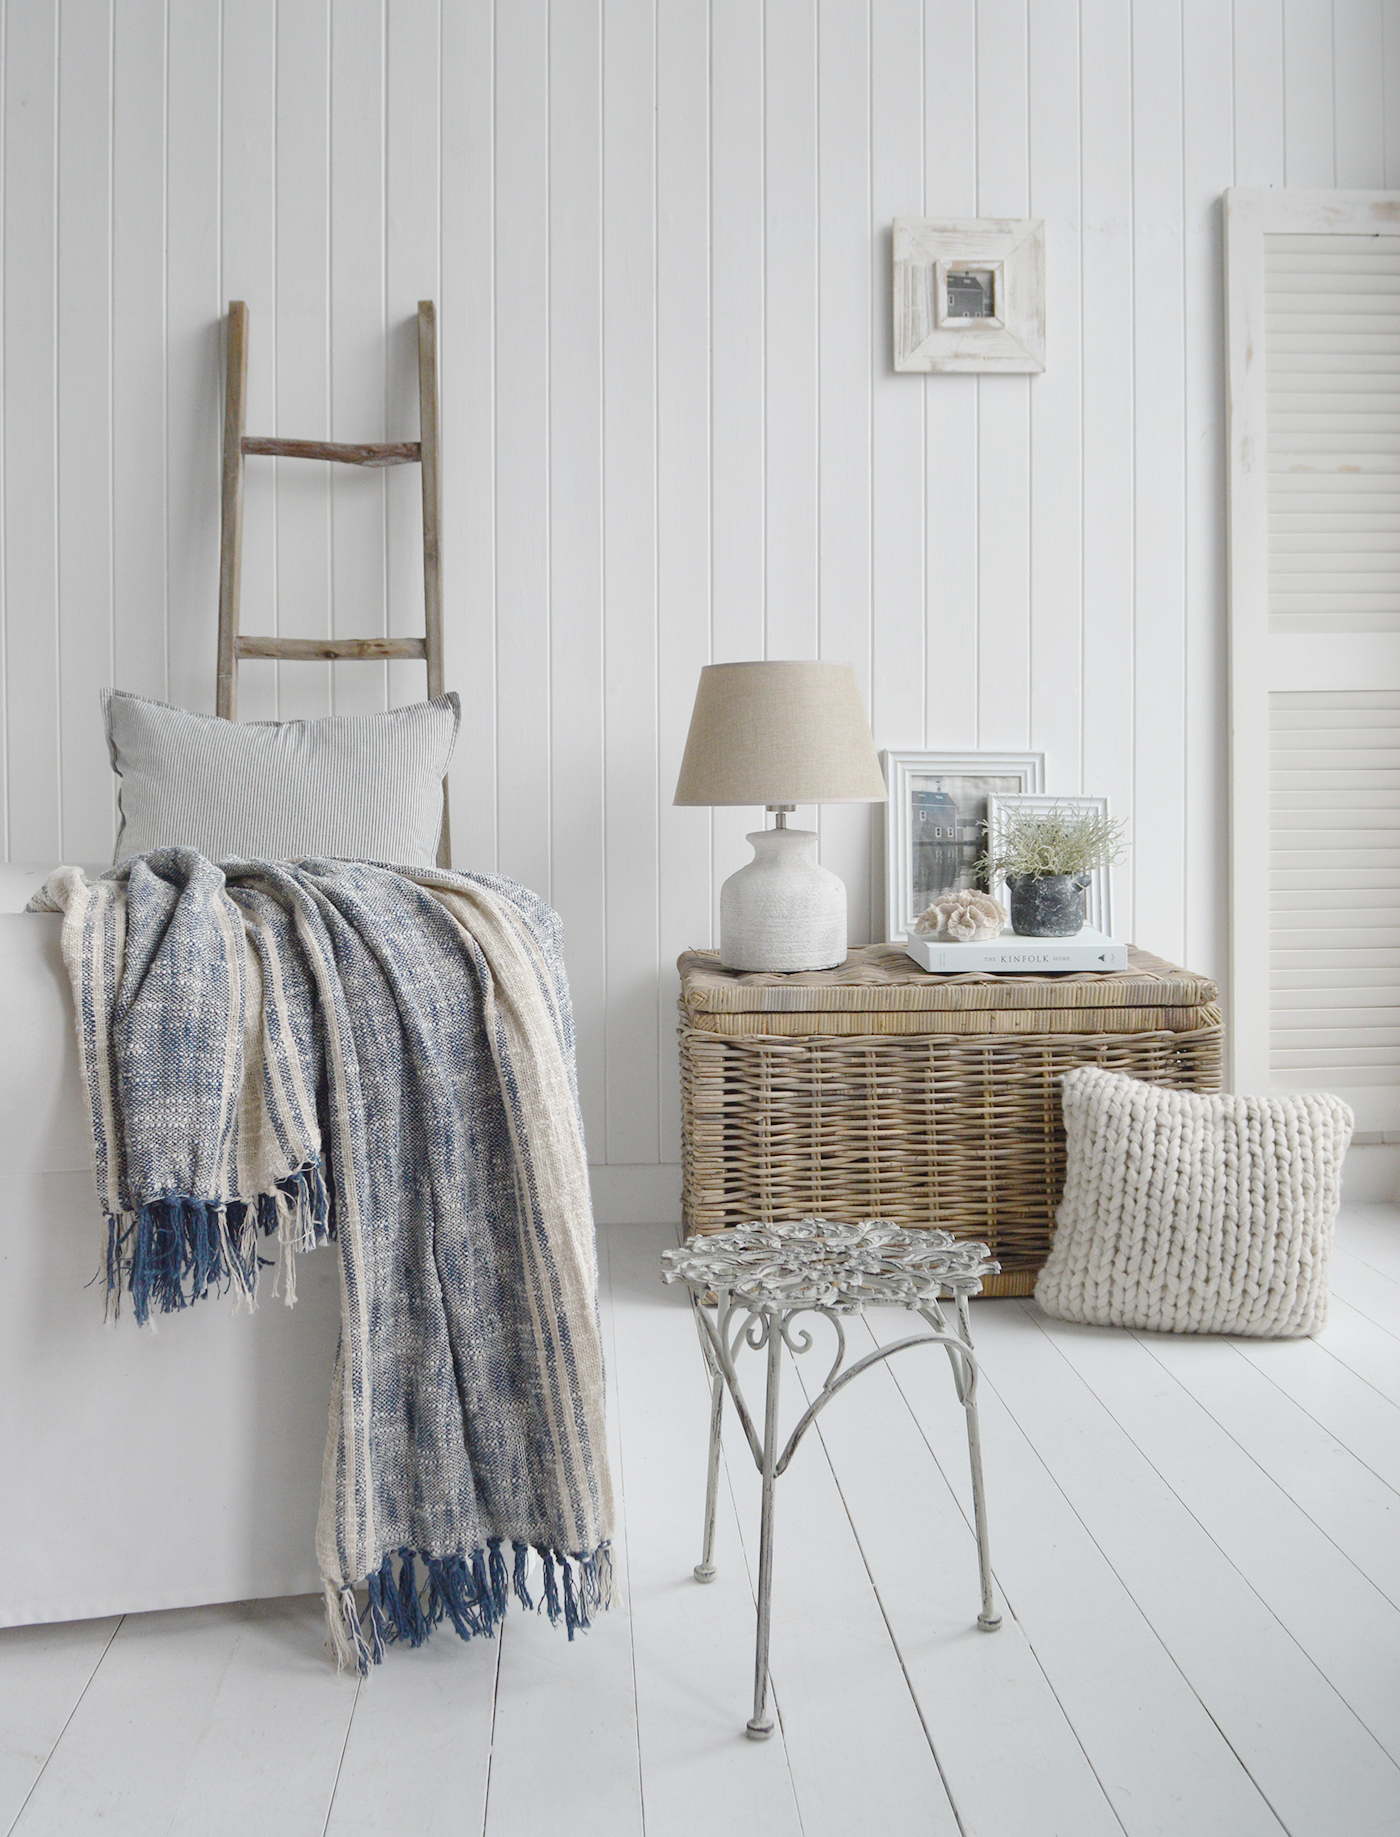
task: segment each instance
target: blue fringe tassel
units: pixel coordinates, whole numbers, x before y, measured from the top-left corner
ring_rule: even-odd
[[[501,1550],[501,1538],[488,1539],[488,1563],[490,1583],[490,1595],[495,1615],[498,1620],[503,1617],[507,1609],[509,1590],[508,1576]]]
[[[256,1249],[259,1231],[265,1238],[277,1232],[279,1221],[276,1196],[266,1193],[253,1199],[219,1202],[177,1194],[144,1204],[129,1214],[109,1215],[103,1270],[110,1316],[117,1314],[123,1290],[130,1293],[138,1325],[147,1325],[153,1313],[171,1313],[232,1286],[250,1299],[255,1292],[258,1269],[268,1265]],[[278,1182],[279,1190],[298,1216],[311,1221],[310,1241],[319,1246],[335,1237],[328,1192],[319,1165],[313,1164]]]
[[[565,1619],[568,1638],[571,1642],[580,1626],[586,1629],[589,1623],[576,1596],[573,1573],[568,1559],[561,1556],[560,1560],[563,1582]]]
[[[360,1673],[381,1662],[389,1644],[422,1645],[441,1622],[448,1621],[461,1639],[493,1636],[508,1607],[511,1579],[500,1538],[491,1538],[484,1549],[440,1558],[406,1548],[387,1554],[365,1580],[366,1600],[354,1643]],[[592,1553],[572,1553],[572,1562],[579,1566],[576,1584],[570,1557],[545,1545],[535,1546],[545,1569],[542,1607],[554,1625],[564,1621],[569,1639],[590,1625],[589,1611],[608,1605],[612,1561],[606,1543]],[[534,1607],[527,1584],[530,1544],[515,1539],[513,1589],[518,1601],[527,1609]],[[562,1600],[556,1570],[562,1575]]]
[[[528,1591],[528,1567],[530,1548],[529,1544],[516,1540],[513,1544],[515,1556],[513,1582],[515,1595],[520,1604],[528,1611],[533,1610],[534,1604]]]
[[[543,1597],[541,1605],[546,1613],[552,1625],[558,1625],[561,1615],[561,1606],[556,1582],[553,1552],[546,1546],[537,1546],[537,1552],[541,1556],[543,1567]]]

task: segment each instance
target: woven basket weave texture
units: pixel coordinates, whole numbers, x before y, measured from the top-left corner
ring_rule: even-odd
[[[1076,1065],[1095,1064],[1165,1086],[1207,1092],[1220,1087],[1223,1034],[1216,984],[1130,947],[1128,970],[1114,974],[1046,976],[938,975],[921,970],[897,945],[854,949],[841,970],[783,975],[725,971],[714,952],[686,952],[679,960],[684,1223],[687,1232],[713,1231],[740,1223],[822,1216],[844,1221],[883,1216],[903,1225],[934,1225],[988,1242],[1003,1271],[985,1284],[988,1294],[1029,1294],[1049,1248],[1064,1175],[1064,1136],[1057,1080]]]

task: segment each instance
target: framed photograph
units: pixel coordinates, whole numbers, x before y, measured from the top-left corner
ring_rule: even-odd
[[[1070,811],[1089,811],[1104,817],[1109,816],[1108,799],[1104,796],[1011,794],[995,793],[988,799],[988,818],[992,852],[996,853],[1011,813],[1021,811],[1044,812],[1054,809]],[[1111,882],[1110,868],[1104,867],[1094,871],[1085,902],[1085,918],[1087,925],[1112,937]],[[1002,904],[1009,907],[1008,889],[999,877],[989,889]]]
[[[888,789],[885,832],[886,938],[903,944],[918,917],[941,891],[976,885],[974,864],[985,848],[989,798],[1041,792],[1043,786],[1044,754],[1024,752],[886,751],[881,755]]]
[[[1044,226],[1041,220],[940,220],[896,218],[893,225],[894,366],[897,371],[1037,373],[1045,370],[1045,265]]]

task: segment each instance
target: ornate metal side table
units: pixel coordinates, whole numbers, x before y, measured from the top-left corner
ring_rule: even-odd
[[[957,1240],[938,1228],[905,1229],[880,1220],[847,1225],[811,1218],[799,1222],[735,1227],[663,1252],[662,1280],[686,1282],[713,1382],[702,1559],[693,1572],[704,1583],[717,1573],[712,1562],[724,1394],[727,1388],[762,1480],[754,1710],[746,1731],[755,1740],[771,1736],[773,1723],[767,1707],[775,1485],[812,1422],[836,1394],[863,1371],[894,1354],[919,1345],[943,1345],[966,1417],[982,1599],[977,1625],[990,1632],[1001,1624],[993,1596],[976,1397],[978,1366],[972,1348],[968,1303],[997,1268],[985,1244]],[[836,1330],[836,1355],[821,1386],[781,1448],[777,1438],[782,1346],[799,1356],[813,1346],[813,1334],[793,1324],[804,1312],[824,1315]],[[929,1328],[866,1354],[849,1365],[843,1316],[861,1313],[866,1304],[902,1306],[917,1314]],[[741,1346],[766,1352],[766,1392],[761,1436],[743,1394],[734,1359]],[[953,1301],[954,1319],[950,1324],[940,1303]],[[704,1305],[710,1291],[718,1305]]]

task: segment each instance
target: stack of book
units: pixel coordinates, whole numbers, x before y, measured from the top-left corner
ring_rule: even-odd
[[[925,970],[947,973],[1023,973],[1038,974],[1124,971],[1127,966],[1127,946],[1086,925],[1075,936],[1058,938],[1024,937],[1008,931],[996,938],[974,943],[944,942],[921,936],[910,936],[905,943],[906,953]]]

